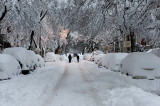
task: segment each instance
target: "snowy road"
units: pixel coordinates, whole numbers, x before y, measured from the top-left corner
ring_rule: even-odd
[[[58,80],[56,85],[55,86],[53,90],[53,92],[51,92],[52,96],[48,98],[46,98],[46,100],[42,106],[72,106],[103,106],[102,103],[99,98],[97,92],[97,90],[90,85],[90,81],[93,79],[88,78],[89,74],[86,70],[82,70],[79,65],[80,64],[74,63],[70,63],[72,64],[66,64],[64,69],[65,69],[63,73]]]
[[[82,61],[79,63],[74,62],[70,64],[65,62],[51,63],[47,63],[46,67],[37,70],[29,75],[23,76],[24,75],[17,76],[9,80],[0,82],[0,106],[160,106],[160,97],[155,94],[151,94],[154,92],[159,93],[159,89],[160,81],[158,80],[134,80],[130,77],[124,75],[120,73],[110,71],[104,68],[98,68],[96,64],[86,61]]]

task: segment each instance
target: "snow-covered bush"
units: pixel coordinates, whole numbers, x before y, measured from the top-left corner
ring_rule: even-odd
[[[125,74],[130,75],[134,78],[139,78],[137,79],[145,78],[149,79],[160,78],[160,58],[153,54],[146,53],[142,52],[141,53],[137,52],[138,53],[134,52],[136,53],[130,53],[127,57],[123,59],[121,63],[121,67],[120,71]]]
[[[11,78],[12,76],[20,74],[21,70],[21,68],[17,60],[13,57],[9,55],[5,54],[0,54],[0,80],[5,79]]]
[[[22,66],[21,65],[22,69],[22,72],[27,71],[25,72],[32,71],[38,66],[40,66],[38,65],[42,62],[38,61],[40,57],[35,54],[34,52],[21,47],[15,47],[13,48],[7,48],[3,50],[4,55],[5,54],[8,54],[12,56],[17,60],[19,61],[19,62]]]
[[[106,67],[107,68],[108,68],[114,71],[120,71],[120,64],[123,59],[129,54],[127,53],[107,53],[106,55],[102,57],[102,58],[98,64]]]
[[[46,53],[45,59],[44,57],[45,62],[55,62],[60,61],[60,56],[59,56],[52,52],[47,52],[49,53]]]

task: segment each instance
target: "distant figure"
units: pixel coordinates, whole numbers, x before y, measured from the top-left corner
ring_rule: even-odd
[[[79,62],[79,55],[77,53],[77,62]]]
[[[72,58],[71,54],[69,54],[68,59],[69,59],[69,63],[71,63]]]

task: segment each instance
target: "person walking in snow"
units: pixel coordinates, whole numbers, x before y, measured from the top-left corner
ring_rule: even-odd
[[[69,54],[68,59],[69,59],[69,63],[71,63],[72,58],[71,54]]]
[[[77,53],[77,62],[79,62],[79,55]]]

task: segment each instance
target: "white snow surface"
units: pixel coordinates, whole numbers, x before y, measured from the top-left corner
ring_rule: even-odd
[[[103,58],[104,54],[102,51],[98,50],[97,50],[92,52],[90,57],[89,58],[90,61],[94,61],[94,62],[98,63],[102,56]]]
[[[110,69],[114,71],[120,71],[120,64],[123,59],[129,54],[127,53],[107,53],[107,54],[103,56],[99,63],[99,65],[105,66],[105,67]]]
[[[0,79],[7,79],[12,77],[13,76],[20,74],[21,70],[20,66],[17,60],[13,57],[9,55],[5,54],[0,54]]]
[[[84,60],[89,60],[91,58],[91,54],[89,53],[85,53],[83,57]]]
[[[47,62],[44,68],[39,69],[30,74],[25,76],[21,75],[17,77],[14,77],[10,80],[0,81],[0,98],[1,96],[0,102],[1,106],[160,106],[160,97],[156,94],[160,93],[160,80],[137,80],[133,79],[129,76],[124,75],[118,72],[114,72],[104,68],[99,68],[95,63],[81,60],[80,63],[75,62],[69,63],[64,61],[54,62]]]
[[[60,56],[55,54],[56,53],[51,52],[47,52],[49,53],[46,53],[45,59],[44,57],[45,62],[55,62],[60,61]]]
[[[36,64],[38,67],[41,63],[43,66],[43,61],[42,57],[41,60],[40,57],[33,52],[33,51],[25,49],[27,48],[18,47],[14,47],[12,48],[7,48],[3,50],[4,55],[5,54],[8,54],[12,56],[22,64],[22,70],[33,70]],[[39,59],[42,61],[38,61]]]
[[[160,56],[160,48],[154,48],[156,49],[151,49],[147,51],[147,53],[151,53],[158,56],[159,58]]]
[[[145,76],[149,79],[155,79],[155,77],[159,77],[160,75],[160,58],[157,56],[153,54],[146,53],[140,52],[139,53],[137,52],[133,53],[130,53],[124,60],[123,58],[121,65],[122,63],[122,67],[120,71],[124,73],[128,73],[130,75],[134,76],[138,76],[142,77]]]

